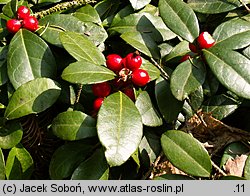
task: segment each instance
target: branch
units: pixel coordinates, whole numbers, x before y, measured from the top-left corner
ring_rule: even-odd
[[[80,6],[92,3],[94,3],[97,1],[95,0],[75,0],[71,1],[60,3],[46,10],[41,11],[34,14],[35,17],[39,19],[51,14],[64,10],[71,9],[69,8],[74,8]]]
[[[165,80],[169,80],[170,77],[169,76],[163,68],[152,58],[151,59],[151,60],[154,64],[160,71],[162,76]]]

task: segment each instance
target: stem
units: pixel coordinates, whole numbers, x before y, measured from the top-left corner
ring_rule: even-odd
[[[75,104],[79,103],[79,101],[81,94],[83,85],[81,83],[79,86],[79,90],[78,90],[75,102]]]
[[[71,9],[69,8],[74,8],[80,6],[92,3],[94,3],[97,1],[95,0],[75,0],[71,1],[60,3],[46,10],[41,11],[34,14],[35,17],[39,19],[51,14],[64,10]]]
[[[162,76],[165,80],[169,80],[170,77],[169,76],[163,68],[152,58],[151,59],[151,60],[154,64],[160,71]]]
[[[250,9],[246,4],[244,1],[245,0],[240,0],[240,1],[246,9],[248,13],[250,13]]]
[[[227,175],[224,171],[219,168],[221,167],[219,167],[211,160],[212,165],[215,169],[219,171],[219,174],[220,172],[223,176],[227,176]]]

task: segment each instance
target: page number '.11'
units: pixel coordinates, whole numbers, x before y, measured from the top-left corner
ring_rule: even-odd
[[[237,193],[241,192],[244,193],[245,192],[245,188],[244,184],[237,184],[236,186],[236,190],[233,191],[235,192],[239,192]]]

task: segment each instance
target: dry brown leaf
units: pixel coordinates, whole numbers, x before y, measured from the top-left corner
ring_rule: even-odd
[[[244,168],[246,160],[248,156],[247,155],[243,155],[239,156],[238,155],[233,159],[229,158],[226,163],[223,167],[224,167],[224,169],[228,175],[232,175],[241,177],[243,173]]]

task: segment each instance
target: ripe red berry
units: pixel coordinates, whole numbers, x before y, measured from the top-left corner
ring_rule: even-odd
[[[19,20],[15,19],[10,19],[9,21],[8,19],[6,26],[7,30],[11,33],[15,33],[18,32],[21,27],[21,22]]]
[[[179,62],[183,62],[189,59],[190,58],[192,57],[188,54],[185,54],[179,61]]]
[[[38,29],[38,21],[34,16],[30,16],[26,18],[23,20],[23,27],[26,29],[34,32],[35,31]]]
[[[111,87],[109,83],[108,82],[105,82],[101,83],[93,84],[92,87],[93,94],[98,97],[105,97],[109,95],[111,91]]]
[[[189,43],[189,48],[192,52],[197,53],[198,51],[196,45],[192,43]]]
[[[111,54],[107,56],[106,63],[107,67],[111,70],[115,72],[120,71],[122,69],[123,65],[122,61],[122,57],[116,54]]]
[[[142,59],[140,55],[139,56],[136,52],[134,53],[129,53],[125,58],[125,67],[131,70],[132,71],[133,71],[140,68],[140,67],[142,63]]]
[[[93,109],[96,111],[98,111],[103,103],[104,99],[105,98],[100,97],[96,99],[95,99],[93,103]]]
[[[144,86],[149,82],[150,78],[147,71],[142,69],[138,69],[136,70],[132,73],[132,77],[131,79],[134,85],[141,86],[139,87]]]
[[[198,36],[197,41],[200,48],[201,49],[207,49],[211,47],[215,44],[215,41],[211,35],[207,32],[203,32]]]
[[[20,6],[17,10],[17,15],[18,19],[24,19],[29,17],[30,15],[30,10],[25,6]]]
[[[132,101],[135,101],[135,97],[134,90],[133,88],[126,88],[121,91],[128,96]]]

